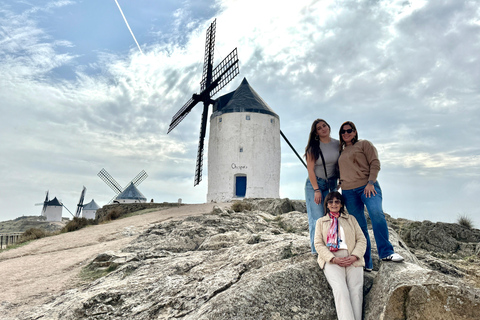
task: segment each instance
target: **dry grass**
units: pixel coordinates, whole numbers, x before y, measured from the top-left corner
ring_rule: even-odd
[[[238,212],[251,211],[252,209],[253,208],[251,203],[240,201],[235,201],[230,208],[236,212]]]
[[[460,225],[465,227],[469,229],[472,229],[473,227],[473,222],[471,218],[464,214],[463,214],[458,217],[457,222]]]
[[[99,219],[98,223],[103,223],[108,221],[115,220],[121,217],[124,212],[120,207],[109,208],[106,215],[100,219]]]
[[[34,240],[58,234],[58,232],[53,232],[38,228],[29,228],[23,233],[15,243],[11,244],[10,244],[4,249],[0,250],[1,251],[16,249],[16,248],[21,247],[29,243]]]
[[[27,230],[21,235],[21,236],[18,242],[19,243],[21,243],[50,236],[52,233],[39,228],[31,228]]]
[[[118,268],[118,264],[114,263],[113,263],[108,266],[109,267],[103,268],[97,268],[90,264],[82,269],[79,275],[80,281],[80,283],[88,283],[98,279],[105,276],[110,273],[114,271]]]
[[[70,232],[74,231],[79,230],[87,226],[96,224],[94,220],[92,219],[80,218],[74,217],[63,229],[62,227],[61,233]]]

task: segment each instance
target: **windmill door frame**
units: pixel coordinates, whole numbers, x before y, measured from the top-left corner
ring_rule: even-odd
[[[240,198],[244,198],[246,194],[247,184],[247,175],[245,174],[238,174],[234,176],[235,180],[234,189],[234,196]]]

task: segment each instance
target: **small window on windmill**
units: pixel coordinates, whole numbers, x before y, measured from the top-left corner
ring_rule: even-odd
[[[275,122],[274,118],[271,118],[270,121],[273,125]]]
[[[243,147],[240,147],[239,150],[239,152],[243,152]]]
[[[222,122],[222,117],[220,117],[219,120],[219,122]]]
[[[250,120],[250,115],[246,115],[246,120]]]

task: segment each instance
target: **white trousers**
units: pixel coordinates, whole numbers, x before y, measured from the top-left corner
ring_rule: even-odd
[[[341,267],[336,264],[327,262],[323,270],[328,282],[331,286],[333,293],[338,320],[362,320],[363,290],[363,282],[364,278],[363,271],[363,267],[356,267],[352,266],[346,267]],[[344,257],[348,256],[348,250],[340,250],[332,253],[337,257]]]

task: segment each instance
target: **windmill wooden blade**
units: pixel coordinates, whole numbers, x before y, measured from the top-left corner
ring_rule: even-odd
[[[49,201],[48,197],[49,193],[49,190],[47,190],[46,195],[46,197],[43,205],[42,214],[45,213],[47,206],[47,202]]]
[[[201,92],[209,85],[210,85],[212,72],[212,68],[214,57],[215,34],[216,28],[216,18],[207,30],[206,36],[205,53],[203,71],[201,83]]]
[[[233,79],[237,75],[239,74],[238,58],[237,51],[237,47],[213,70],[213,80],[211,85],[213,88],[210,92],[210,98],[215,94]]]
[[[204,142],[207,124],[208,108],[210,104],[214,104],[216,102],[210,98],[232,80],[239,72],[237,50],[236,48],[213,70],[214,47],[215,43],[216,21],[215,19],[207,30],[204,61],[202,79],[200,83],[201,89],[200,94],[193,94],[191,99],[173,116],[167,133],[174,129],[186,116],[199,101],[203,102],[204,106],[202,117],[195,175],[195,179],[194,186],[198,185],[202,178]]]
[[[123,191],[123,190],[116,180],[103,168],[97,175],[114,191],[117,195]]]
[[[83,207],[84,197],[85,197],[86,187],[83,187],[78,204],[77,205],[77,209],[75,215],[75,217],[79,217]]]
[[[173,117],[168,129],[167,134],[175,128],[187,115],[192,109],[199,101],[200,100],[194,100],[192,97]]]
[[[142,182],[148,177],[148,175],[143,169],[131,182],[136,186],[137,186]],[[130,183],[124,188],[125,189],[127,188]]]
[[[198,149],[197,154],[196,168],[195,175],[194,186],[198,185],[202,179],[203,159],[204,143],[206,131],[207,120],[208,112],[208,108],[209,104],[205,103],[203,112],[202,116],[202,120],[200,129],[200,133]]]

